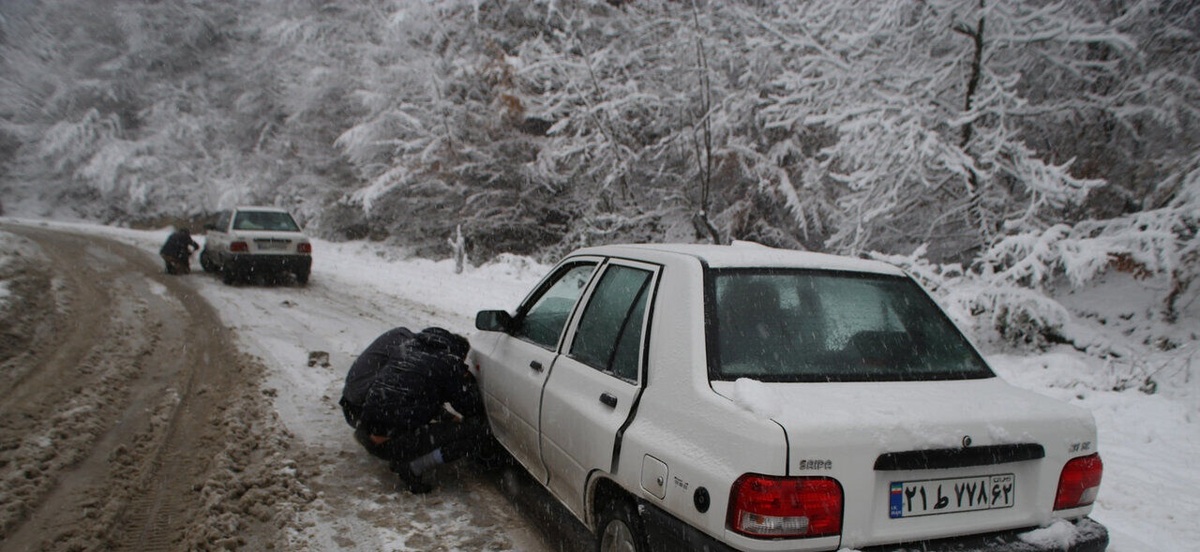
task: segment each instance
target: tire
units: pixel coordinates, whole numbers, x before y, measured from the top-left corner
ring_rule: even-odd
[[[310,269],[303,269],[295,273],[295,277],[298,284],[302,286],[306,285],[308,283],[310,275]]]
[[[222,266],[222,282],[227,285],[234,285],[239,280],[238,275],[233,267],[228,265]]]
[[[614,499],[604,506],[600,513],[597,536],[597,552],[649,552],[643,520],[630,500]]]
[[[485,472],[499,472],[513,467],[517,465],[515,460],[490,433],[487,436],[483,437],[479,446],[473,452],[471,456],[475,463]]]
[[[202,268],[205,273],[212,273],[217,271],[217,267],[211,259],[208,251],[205,247],[201,252],[199,256],[199,261]]]

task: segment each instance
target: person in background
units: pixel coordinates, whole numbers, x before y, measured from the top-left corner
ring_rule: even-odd
[[[400,477],[411,493],[418,494],[430,492],[433,486],[423,480],[423,474],[437,465],[452,462],[477,451],[487,430],[477,383],[464,362],[470,347],[466,338],[439,327],[427,328],[416,334],[399,326],[379,336],[359,356],[348,371],[340,403],[347,423],[355,429],[354,437],[370,454],[388,461],[390,469]]]
[[[190,259],[192,252],[200,248],[199,244],[191,237],[190,230],[185,227],[179,227],[169,236],[160,250],[160,255],[165,262],[167,274],[190,274]]]

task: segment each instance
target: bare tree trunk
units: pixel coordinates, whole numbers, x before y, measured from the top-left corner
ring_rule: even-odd
[[[595,107],[585,94],[580,94],[587,106],[589,115],[596,124],[597,128],[605,137],[607,142],[612,150],[614,158],[621,161],[620,165],[625,165],[625,160],[617,141],[616,128],[610,128],[611,120],[603,120],[595,114]],[[582,55],[581,56],[586,66],[593,91],[598,99],[603,96],[602,87],[593,67],[590,54],[581,40],[576,37],[576,43]],[[628,180],[627,167],[623,167],[619,181],[621,198],[626,201],[631,197]],[[605,190],[600,190],[602,196]]]
[[[1197,275],[1197,264],[1200,264],[1200,249],[1193,248],[1182,255],[1177,266],[1171,271],[1170,280],[1170,289],[1164,301],[1164,319],[1169,323],[1177,323],[1179,316],[1179,302],[1187,292]],[[1197,239],[1197,229],[1193,226],[1190,231],[1192,241]]]
[[[964,112],[968,112],[972,109],[974,98],[977,92],[982,70],[982,59],[985,45],[983,39],[985,28],[985,18],[981,16],[976,27],[973,29],[961,23],[954,27],[955,31],[972,39],[974,48],[971,66],[971,71],[969,76],[965,95]],[[968,146],[973,135],[973,122],[968,121],[963,127],[960,147],[964,149]],[[984,9],[984,0],[980,0],[980,8]]]
[[[461,225],[456,226],[456,234],[454,238],[447,239],[452,249],[455,262],[455,274],[460,274],[463,272],[465,259],[465,240],[461,230]]]
[[[982,61],[985,47],[984,36],[986,19],[981,15],[974,29],[963,23],[955,24],[953,30],[970,38],[973,44],[973,52],[970,73],[968,79],[964,103],[964,113],[969,113],[973,107],[973,103],[977,93],[982,74]],[[973,166],[964,167],[968,174],[968,217],[979,233],[980,246],[987,246],[994,239],[995,231],[994,225],[983,203],[983,194],[980,188],[979,175]],[[960,147],[964,152],[968,152],[974,132],[974,122],[969,120],[963,126]],[[979,6],[982,11],[985,7],[985,0],[979,0]]]
[[[723,243],[719,231],[708,217],[713,169],[713,142],[711,122],[712,96],[708,62],[701,39],[698,9],[694,0],[692,4],[693,16],[696,32],[697,65],[701,98],[700,110],[701,114],[699,121],[693,120],[693,139],[701,184],[700,208],[693,217],[693,223],[698,235],[706,235],[715,244]]]

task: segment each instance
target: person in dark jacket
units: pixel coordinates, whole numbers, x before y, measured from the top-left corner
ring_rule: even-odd
[[[422,479],[422,474],[437,465],[452,462],[478,450],[486,429],[482,402],[477,385],[464,361],[470,345],[466,338],[437,327],[427,328],[416,334],[400,326],[386,332],[374,340],[352,365],[347,375],[340,404],[347,423],[355,429],[355,438],[370,454],[389,461],[389,466],[405,483],[409,491],[416,494],[429,492],[433,487]]]
[[[180,227],[169,236],[160,250],[160,255],[165,262],[167,274],[190,274],[190,257],[192,252],[200,248],[199,244],[192,238],[189,230],[185,227]]]

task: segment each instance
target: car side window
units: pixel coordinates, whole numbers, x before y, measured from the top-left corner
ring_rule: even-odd
[[[215,225],[220,232],[227,232],[229,229],[229,225],[231,216],[231,212],[227,211],[222,211],[219,216]]]
[[[566,266],[560,270],[558,277],[535,298],[516,323],[513,335],[533,342],[550,349],[555,348],[568,320],[570,314],[595,270],[596,264],[591,262]]]
[[[589,366],[629,381],[637,381],[640,349],[644,317],[652,274],[648,271],[619,265],[609,267],[602,276],[581,317],[570,352],[572,357]]]

